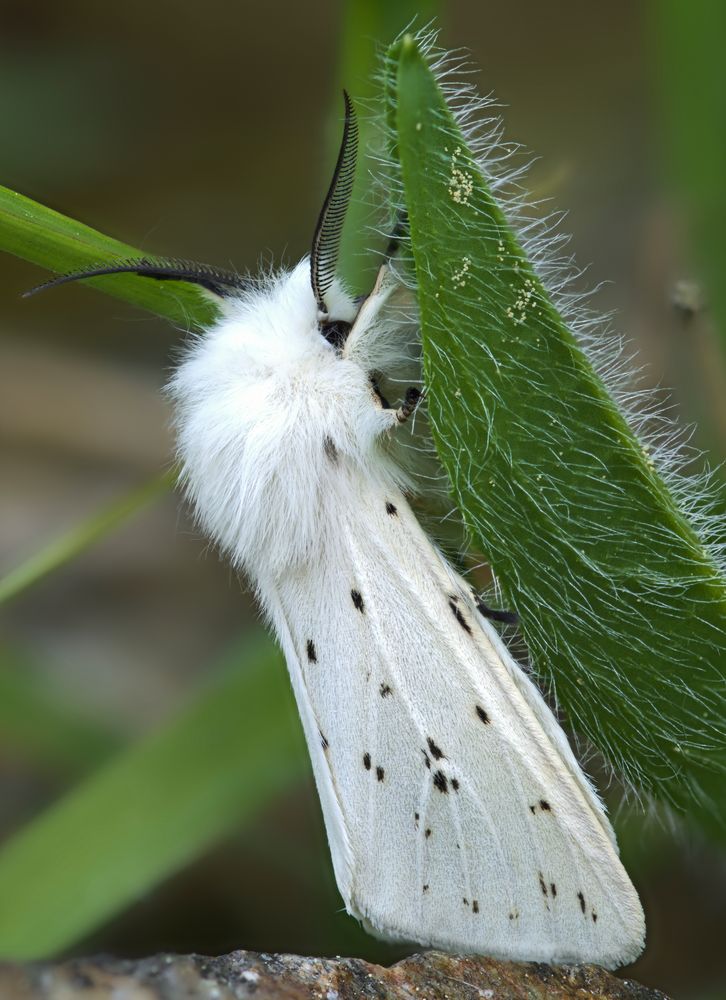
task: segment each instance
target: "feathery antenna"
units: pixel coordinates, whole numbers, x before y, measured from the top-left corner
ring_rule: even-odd
[[[348,93],[344,90],[345,121],[341,144],[331,183],[322,206],[314,234],[310,258],[312,288],[320,311],[327,314],[325,296],[335,277],[343,225],[352,192],[358,149],[358,128],[354,109]]]
[[[249,284],[247,280],[234,272],[228,271],[204,264],[175,258],[157,258],[144,257],[122,260],[112,263],[98,263],[77,271],[64,274],[40,284],[23,293],[23,297],[27,298],[45,290],[78,280],[121,273],[133,273],[158,280],[176,280],[196,284],[221,297],[226,297],[245,290]]]

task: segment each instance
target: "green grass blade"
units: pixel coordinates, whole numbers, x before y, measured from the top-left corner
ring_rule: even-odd
[[[166,492],[176,482],[177,472],[172,469],[132,492],[61,536],[0,579],[0,605],[11,600],[78,556],[142,508]]]
[[[418,26],[424,25],[435,16],[440,5],[439,0],[399,0],[395,3],[385,0],[348,0],[344,6],[338,92],[335,97],[332,119],[334,126],[331,145],[336,153],[340,139],[340,91],[347,88],[356,104],[358,111],[359,137],[359,155],[353,191],[341,244],[339,270],[356,294],[368,294],[373,286],[381,257],[373,251],[385,249],[385,240],[376,239],[370,228],[375,213],[374,200],[375,193],[370,190],[370,174],[375,168],[374,155],[383,151],[378,148],[380,133],[368,110],[370,105],[378,96],[379,85],[375,75],[379,66],[381,41],[396,37],[413,22]]]
[[[267,641],[248,641],[235,652],[230,665],[186,712],[137,746],[111,762],[22,831],[0,850],[0,959],[35,959],[50,956],[73,944],[250,817],[308,770],[309,764],[299,727],[295,722],[290,688],[280,654]]]
[[[63,273],[80,269],[96,263],[143,256],[145,252],[107,236],[4,187],[0,187],[0,249],[52,271]],[[180,282],[160,282],[129,274],[90,279],[88,284],[113,296],[160,315],[182,328],[201,328],[215,317],[215,307],[196,286]],[[44,275],[39,275],[38,281],[46,280]]]
[[[500,581],[506,603],[519,611],[524,635],[541,679],[555,686],[559,703],[573,724],[630,780],[696,815],[711,828],[726,830],[726,799],[722,793],[724,774],[724,650],[726,594],[715,564],[591,366],[533,268],[473,157],[418,44],[409,36],[390,51],[387,79],[395,91],[389,111],[395,121],[398,161],[409,216],[420,307],[431,424],[438,453],[448,473],[454,498],[472,535],[488,557]]]

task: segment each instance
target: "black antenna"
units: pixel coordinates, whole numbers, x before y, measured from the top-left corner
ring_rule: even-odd
[[[244,290],[250,285],[247,280],[234,272],[224,270],[205,264],[174,258],[153,258],[143,257],[123,260],[107,264],[100,262],[75,272],[71,272],[46,281],[23,293],[24,299],[45,290],[78,280],[121,273],[133,273],[158,280],[176,280],[196,284],[221,297],[227,297]]]
[[[340,148],[331,183],[323,204],[314,233],[310,258],[312,288],[319,310],[327,315],[325,296],[335,277],[342,229],[352,190],[358,149],[358,128],[354,109],[348,93],[344,89],[343,94],[345,110],[344,129]]]

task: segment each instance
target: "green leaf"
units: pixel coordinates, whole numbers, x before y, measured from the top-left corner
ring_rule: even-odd
[[[9,601],[42,580],[48,575],[70,562],[142,508],[166,492],[175,482],[178,474],[176,469],[172,469],[117,501],[64,534],[0,579],[0,604]]]
[[[523,632],[540,678],[553,687],[570,720],[628,780],[698,816],[710,829],[726,830],[726,800],[722,793],[724,769],[724,638],[726,594],[715,563],[667,489],[651,459],[589,363],[537,273],[474,158],[417,43],[409,35],[389,51],[387,70],[393,154],[397,157],[409,219],[419,301],[431,424],[437,451],[447,471],[453,495],[475,542],[483,549],[500,581],[506,604],[520,612]]]
[[[107,765],[17,835],[0,853],[0,958],[25,960],[48,957],[73,944],[252,816],[309,770],[308,758],[295,715],[287,676],[280,654],[266,641],[245,641],[216,680],[181,716]]]
[[[4,187],[0,187],[0,249],[56,272],[63,273],[80,269],[97,263],[144,256],[145,252],[107,236]],[[214,305],[197,287],[181,282],[159,282],[131,274],[90,279],[86,283],[113,296],[163,316],[184,329],[201,328],[213,319],[216,311]]]

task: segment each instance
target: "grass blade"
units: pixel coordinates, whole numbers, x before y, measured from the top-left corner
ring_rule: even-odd
[[[337,152],[340,136],[340,90],[348,89],[358,108],[359,142],[359,155],[353,191],[342,238],[339,266],[342,275],[356,294],[368,294],[373,286],[381,258],[372,251],[385,249],[385,241],[381,239],[378,246],[370,231],[372,216],[380,206],[373,205],[376,192],[370,191],[370,175],[375,168],[375,156],[382,151],[378,148],[380,134],[373,119],[366,109],[378,96],[379,85],[376,77],[380,56],[380,40],[395,38],[413,22],[419,25],[425,24],[434,17],[441,5],[437,0],[399,0],[395,4],[387,0],[349,0],[344,6],[341,43],[339,82],[333,108],[331,150]]]
[[[42,580],[48,575],[70,562],[142,508],[167,491],[176,481],[177,471],[172,469],[117,501],[52,542],[42,550],[11,571],[0,580],[0,605],[11,600]]]
[[[232,655],[230,664],[184,714],[107,765],[17,835],[0,853],[0,958],[27,960],[46,957],[64,950],[237,827],[307,771],[309,765],[281,655],[267,641],[247,641]]]
[[[143,251],[105,235],[0,185],[0,249],[55,272],[64,273],[98,263],[143,256]],[[111,295],[164,317],[183,329],[202,327],[214,318],[216,308],[197,287],[181,282],[160,282],[130,274],[91,279],[86,283]]]
[[[437,449],[467,527],[494,567],[507,604],[520,612],[524,634],[541,679],[556,688],[559,703],[577,729],[599,747],[613,766],[632,782],[696,815],[710,828],[726,832],[726,801],[722,793],[724,773],[724,649],[726,593],[714,559],[669,492],[650,457],[594,371],[541,280],[473,156],[416,41],[408,36],[388,53],[389,113],[396,127],[391,139],[408,210],[419,300],[431,423]]]

